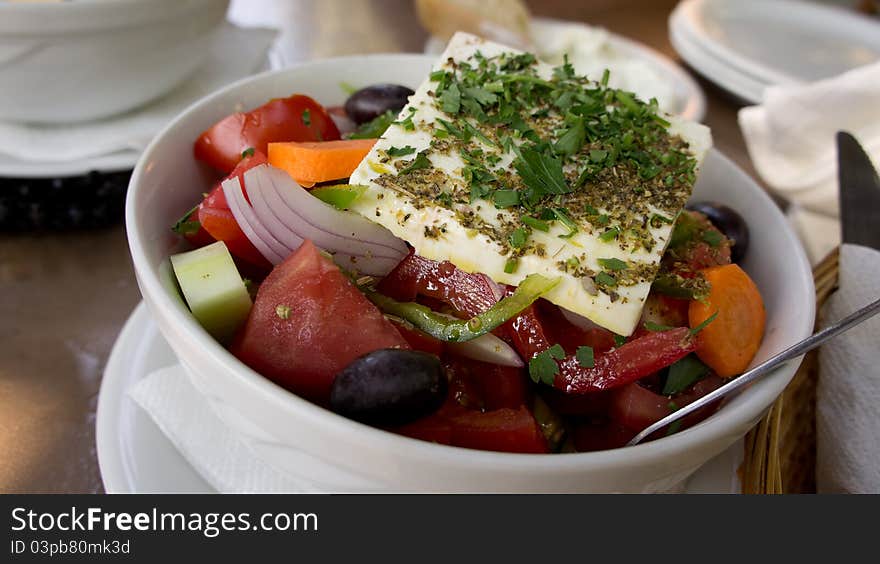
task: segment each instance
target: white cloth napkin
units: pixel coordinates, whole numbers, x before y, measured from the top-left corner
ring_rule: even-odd
[[[157,132],[193,102],[221,87],[261,70],[265,63],[267,51],[276,35],[277,31],[261,28],[241,28],[228,23],[219,30],[210,54],[205,62],[187,81],[165,96],[143,107],[121,115],[86,123],[57,125],[31,125],[0,121],[0,153],[22,161],[39,162],[70,162],[127,151],[141,152]]]
[[[817,487],[820,493],[880,493],[880,317],[876,316],[820,348],[820,375],[817,390]],[[880,252],[866,247],[844,244],[840,252],[840,287],[829,299],[824,312],[824,323],[831,324],[880,297]]]
[[[279,471],[257,458],[250,448],[236,436],[222,420],[215,414],[207,402],[192,384],[185,369],[179,364],[155,371],[141,380],[129,390],[129,396],[144,409],[182,455],[209,484],[221,493],[291,493],[307,491],[309,488],[297,483]]]
[[[793,204],[789,218],[802,239],[812,261],[817,262],[840,243],[835,134],[839,130],[848,131],[856,137],[876,163],[880,163],[880,63],[874,63],[845,73],[836,77],[803,85],[773,86],[766,89],[763,104],[740,109],[738,118],[751,159],[761,177],[772,190]]]

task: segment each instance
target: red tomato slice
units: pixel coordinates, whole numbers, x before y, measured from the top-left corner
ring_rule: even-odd
[[[696,383],[689,389],[673,398],[657,394],[634,382],[615,390],[610,411],[611,418],[618,423],[634,431],[640,431],[671,413],[676,409],[689,404],[721,386],[725,381],[713,373]],[[701,421],[716,411],[720,404],[716,402],[699,410],[683,419],[680,428],[687,428]],[[661,430],[657,432],[661,436],[666,433]]]
[[[229,251],[233,256],[253,265],[262,267],[266,270],[270,269],[271,265],[255,247],[241,230],[232,213],[229,209],[203,207],[199,209],[198,217],[202,228],[217,241],[224,241]]]
[[[521,453],[547,453],[548,449],[546,441],[534,417],[524,405],[516,409],[505,408],[487,412],[464,410],[451,417],[452,433],[452,444],[461,447],[485,450]]]
[[[635,432],[613,421],[608,421],[600,423],[585,423],[577,425],[573,431],[573,441],[576,451],[583,452],[605,450],[622,447],[635,436]]]
[[[488,411],[504,408],[517,408],[526,404],[529,396],[529,386],[524,369],[497,365],[457,356],[448,355],[443,359],[447,370],[452,376],[452,387],[456,388],[456,398],[462,406]]]
[[[240,183],[244,190],[244,194],[247,200],[247,195],[243,176],[245,172],[259,165],[268,163],[267,157],[263,152],[255,151],[253,155],[242,158],[235,167],[230,174],[223,179],[238,177]],[[225,209],[229,209],[224,192],[219,182],[204,199],[203,205],[207,207]]]
[[[306,241],[299,249],[274,269],[260,286],[253,308],[243,329],[230,349],[245,364],[289,390],[319,404],[327,405],[332,383],[337,373],[359,356],[383,348],[411,348],[398,331],[340,270],[334,263],[322,255],[310,241]]]
[[[267,272],[272,266],[252,243],[241,229],[230,210],[220,183],[219,182],[205,198],[198,208],[198,219],[200,223],[200,229],[196,236],[203,232],[212,240],[224,241],[233,257],[237,258],[255,267],[258,272]],[[242,159],[227,178],[238,177],[244,187],[244,182],[242,176],[249,169],[267,162],[267,157],[262,153],[256,152],[252,156]]]
[[[194,154],[196,158],[225,173],[232,171],[241,158],[242,152],[251,148],[266,154],[269,142],[298,141],[325,141],[341,139],[338,128],[322,106],[310,97],[298,93],[286,98],[274,99],[251,111],[235,113],[223,119],[201,134],[194,146]]]
[[[447,403],[441,410],[421,420],[399,427],[395,431],[406,436],[459,447],[495,451],[519,453],[548,453],[548,448],[545,439],[534,417],[524,405],[515,409],[505,408],[487,412],[467,409]]]

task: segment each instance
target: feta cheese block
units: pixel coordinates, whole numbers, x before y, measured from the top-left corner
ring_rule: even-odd
[[[453,37],[431,73],[349,179],[350,183],[367,187],[350,209],[381,225],[412,245],[419,256],[438,261],[449,261],[465,271],[483,273],[502,284],[516,285],[532,273],[561,279],[544,298],[618,334],[633,333],[678,215],[691,193],[700,162],[712,143],[707,127],[658,113],[656,103],[644,103],[629,93],[607,88],[607,77],[578,77],[569,65],[553,67],[536,61],[531,55],[460,32]]]

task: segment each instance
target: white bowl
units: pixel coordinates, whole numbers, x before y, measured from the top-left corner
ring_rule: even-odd
[[[255,107],[272,98],[302,91],[329,105],[341,104],[345,98],[340,82],[361,86],[387,81],[416,87],[428,73],[434,58],[418,55],[375,55],[315,61],[287,70],[259,75],[232,85],[195,104],[156,137],[134,171],[128,194],[126,217],[130,247],[140,288],[159,328],[219,415],[265,460],[301,482],[304,489],[331,491],[632,492],[665,490],[678,484],[704,463],[727,448],[753,426],[793,377],[797,363],[789,364],[745,390],[703,423],[674,435],[630,448],[580,454],[528,455],[476,451],[421,442],[359,424],[306,401],[272,383],[237,360],[200,327],[178,295],[168,264],[168,255],[180,249],[180,242],[168,227],[209,188],[214,175],[192,159],[192,144],[200,132],[238,107]],[[715,150],[706,160],[694,197],[721,201],[740,211],[751,227],[753,244],[744,265],[761,289],[767,308],[767,334],[755,361],[759,361],[810,334],[814,317],[814,292],[809,265],[801,247],[776,206],[744,172]]]
[[[0,119],[28,122],[53,123],[93,120],[130,110],[164,94],[183,81],[207,57],[215,31],[224,22],[229,0],[78,0],[73,2],[45,3],[20,3],[0,2]]]

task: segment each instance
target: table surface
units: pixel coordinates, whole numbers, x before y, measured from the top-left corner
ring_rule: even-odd
[[[128,252],[123,226],[103,231],[62,234],[0,236],[0,451],[0,492],[62,492],[83,493],[103,491],[96,455],[94,424],[98,393],[104,366],[118,332],[140,298]],[[232,20],[283,28],[281,43],[291,62],[314,56],[390,51],[421,51],[427,35],[419,25],[409,0],[321,0],[292,2],[281,0],[234,1],[229,15]],[[648,45],[677,60],[667,36],[667,18],[674,0],[596,0],[577,2],[547,0],[530,2],[533,14],[595,24]],[[705,123],[711,127],[716,146],[755,177],[735,117],[740,104],[712,85],[700,80],[708,101]]]

